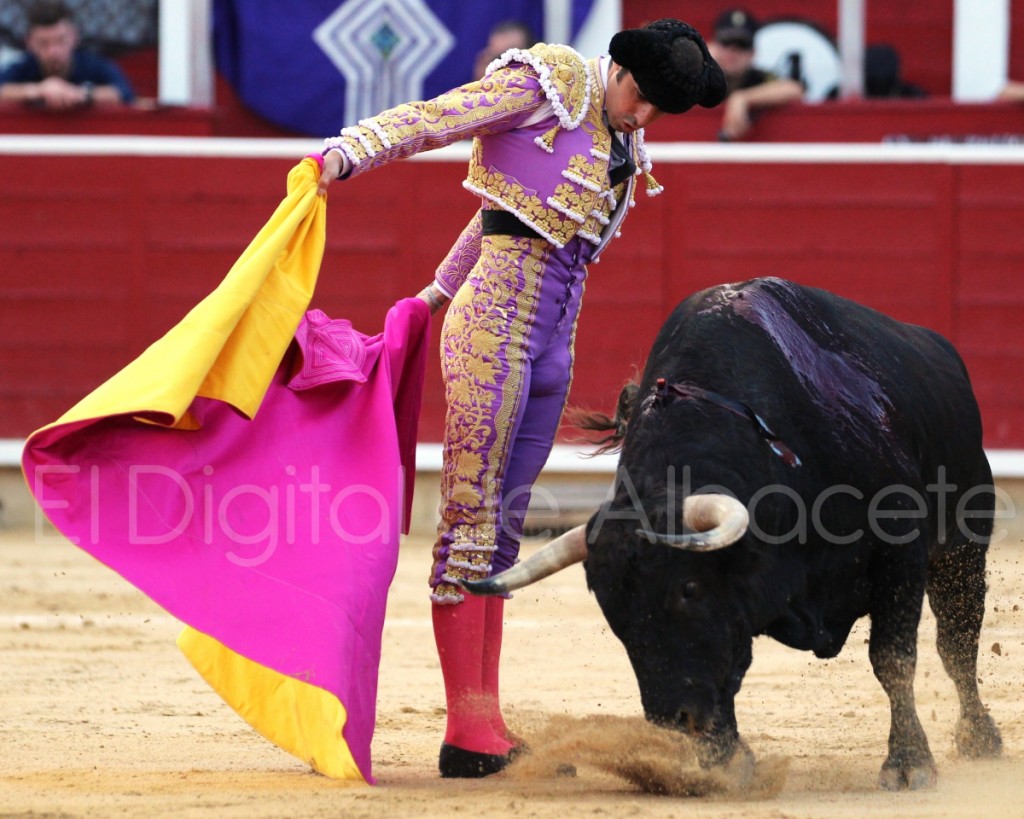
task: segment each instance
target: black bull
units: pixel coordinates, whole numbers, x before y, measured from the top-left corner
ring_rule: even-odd
[[[973,757],[999,754],[1001,737],[979,698],[976,677],[978,641],[984,611],[986,551],[993,525],[994,489],[982,445],[980,416],[964,365],[949,342],[927,329],[902,323],[830,293],[777,279],[759,279],[697,292],[678,306],[658,334],[639,386],[624,390],[615,419],[591,417],[590,429],[607,429],[622,452],[613,494],[591,519],[511,570],[467,587],[478,593],[501,593],[527,584],[573,562],[585,560],[587,583],[633,664],[647,718],[692,734],[701,763],[751,769],[752,757],[737,731],[733,702],[752,659],[752,638],[761,634],[824,658],[838,655],[856,619],[870,616],[870,662],[891,703],[890,749],[879,776],[883,788],[923,787],[935,783],[935,765],[913,699],[917,635],[925,591],[937,621],[937,650],[959,696],[961,712],[955,736],[960,753]]]

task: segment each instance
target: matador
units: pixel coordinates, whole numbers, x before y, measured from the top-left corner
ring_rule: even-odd
[[[640,186],[650,197],[660,193],[645,145],[644,128],[663,115],[717,105],[725,96],[725,79],[697,30],[679,20],[665,19],[614,35],[607,55],[588,60],[568,46],[545,44],[507,51],[489,66],[483,78],[426,101],[406,103],[361,121],[326,140],[321,193],[337,178],[347,179],[402,158],[472,137],[472,152],[464,187],[480,199],[480,206],[420,296],[435,310],[450,301],[442,328],[441,363],[447,405],[439,523],[430,580],[434,632],[446,689],[447,727],[438,763],[442,777],[481,777],[502,769],[523,744],[506,726],[499,705],[498,672],[505,600],[464,597],[457,583],[506,570],[516,561],[531,489],[551,451],[571,384],[575,332],[589,266],[619,233]]]

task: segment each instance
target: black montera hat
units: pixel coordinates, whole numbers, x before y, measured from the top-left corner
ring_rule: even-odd
[[[722,70],[709,53],[704,39],[693,27],[676,19],[666,18],[637,29],[627,29],[616,34],[610,42],[609,53],[614,62],[628,69],[645,97],[658,108],[668,113],[683,113],[698,104],[709,109],[720,103],[726,96],[726,81]]]

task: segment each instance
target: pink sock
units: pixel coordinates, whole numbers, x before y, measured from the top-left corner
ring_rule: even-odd
[[[484,654],[487,599],[466,594],[465,602],[454,605],[432,605],[432,614],[434,632],[445,688],[447,708],[447,725],[444,742],[469,751],[492,754],[506,754],[512,745],[494,730],[490,718],[490,697],[484,690],[482,670]]]
[[[499,672],[503,630],[503,615],[505,599],[498,597],[486,598],[485,615],[485,637],[483,645],[482,666],[482,686],[486,698],[488,718],[492,727],[497,734],[513,744],[520,739],[511,734],[505,722],[501,711],[500,700]]]

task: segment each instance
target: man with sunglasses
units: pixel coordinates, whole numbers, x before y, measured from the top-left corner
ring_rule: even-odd
[[[746,10],[738,8],[725,11],[716,20],[712,39],[707,43],[710,52],[725,74],[729,93],[724,105],[723,118],[719,136],[724,141],[741,140],[750,130],[756,113],[763,109],[784,105],[801,99],[805,93],[802,84],[795,80],[781,77],[754,67],[755,48],[754,41],[758,26],[756,19]]]

